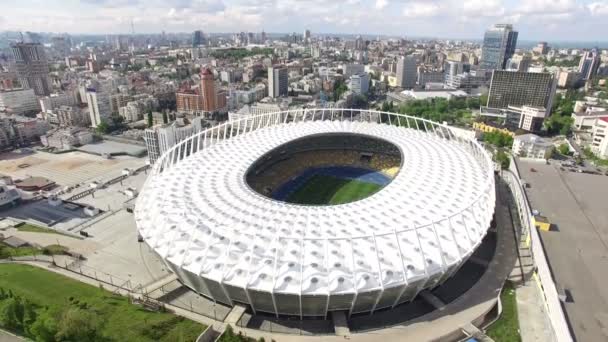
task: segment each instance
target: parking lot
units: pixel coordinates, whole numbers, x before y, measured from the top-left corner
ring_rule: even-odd
[[[95,180],[106,179],[120,175],[122,169],[127,168],[136,168],[145,165],[145,159],[126,156],[118,156],[111,159],[106,159],[102,157],[81,152],[71,152],[60,154],[55,154],[39,151],[28,154],[21,154],[13,152],[4,153],[0,154],[0,174],[8,175],[16,179],[21,179],[33,176],[44,177],[56,182],[59,186],[75,185],[77,184],[88,183]]]
[[[558,288],[562,288],[567,296],[567,302],[563,304],[573,333],[577,341],[608,341],[608,335],[608,260],[608,205],[606,199],[608,192],[608,176],[596,175],[561,170],[560,164],[548,165],[543,162],[525,161],[519,160],[518,165],[522,178],[531,186],[526,190],[532,207],[548,218],[553,225],[552,230],[548,232],[543,231],[539,232]]]

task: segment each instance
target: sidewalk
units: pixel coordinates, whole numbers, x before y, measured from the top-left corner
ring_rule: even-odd
[[[26,341],[26,340],[18,336],[14,335],[11,333],[0,329],[0,342],[19,342]]]
[[[532,277],[525,285],[521,285],[516,288],[517,312],[519,320],[520,329],[520,333],[523,342],[551,342],[556,341],[546,310],[546,305],[542,297],[542,294],[537,282]]]

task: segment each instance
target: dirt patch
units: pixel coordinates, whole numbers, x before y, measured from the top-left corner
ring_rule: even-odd
[[[88,164],[92,163],[92,161],[84,158],[74,157],[64,160],[58,161],[52,164],[53,168],[58,170],[65,171],[73,170],[81,167]]]
[[[0,172],[14,172],[25,169],[20,165],[28,165],[27,168],[45,163],[49,161],[49,160],[32,156],[10,159],[8,158],[4,159],[5,155],[1,155],[0,158]]]

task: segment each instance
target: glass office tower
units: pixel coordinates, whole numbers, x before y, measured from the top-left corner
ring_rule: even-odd
[[[518,32],[514,31],[512,25],[508,24],[496,24],[485,32],[482,50],[482,58],[480,64],[481,68],[490,70],[499,69],[504,69],[506,65],[507,60],[513,56],[516,47]]]

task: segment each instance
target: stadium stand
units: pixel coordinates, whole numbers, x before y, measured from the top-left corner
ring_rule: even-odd
[[[340,178],[357,179],[371,173],[378,173],[384,176],[377,177],[377,181],[385,185],[399,173],[401,165],[401,154],[397,147],[385,141],[360,135],[338,134],[329,134],[309,137],[293,141],[274,150],[261,157],[250,169],[247,174],[247,183],[257,192],[276,199],[281,200],[294,189],[294,186],[303,182],[318,172]]]

